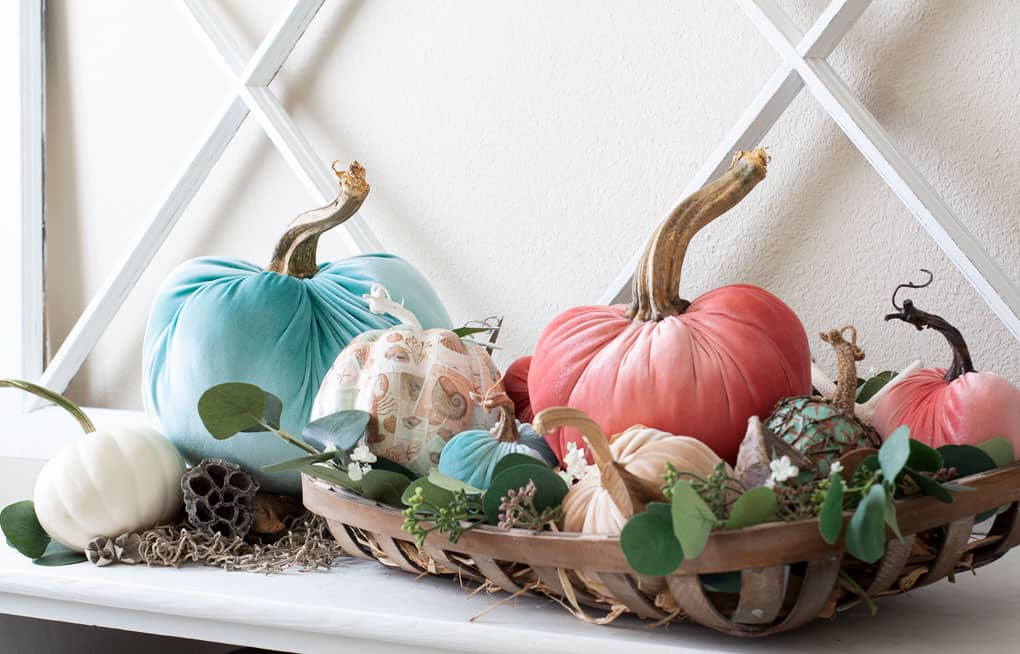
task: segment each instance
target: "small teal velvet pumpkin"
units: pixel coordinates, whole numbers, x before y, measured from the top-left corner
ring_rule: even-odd
[[[301,490],[298,473],[263,474],[261,467],[303,455],[301,451],[267,432],[240,434],[228,440],[214,440],[197,414],[197,400],[208,387],[227,382],[254,383],[283,400],[282,429],[298,437],[308,420],[315,395],[327,370],[347,343],[364,331],[391,327],[397,320],[371,313],[364,298],[373,284],[382,284],[427,327],[450,328],[450,320],[443,305],[424,277],[405,261],[389,254],[364,255],[317,266],[314,249],[319,235],[354,215],[368,191],[360,165],[341,175],[342,190],[332,205],[300,215],[283,235],[268,269],[239,260],[203,257],[184,263],[172,272],[153,299],[143,346],[143,397],[147,411],[190,463],[217,456],[241,464],[267,491],[296,494]]]
[[[440,455],[439,471],[443,474],[483,490],[487,489],[492,481],[494,469],[500,460],[510,454],[523,454],[541,461],[546,461],[541,451],[522,442],[521,437],[514,415],[513,403],[503,394],[504,400],[497,405],[501,410],[500,420],[491,431],[474,429],[459,433],[446,443]]]

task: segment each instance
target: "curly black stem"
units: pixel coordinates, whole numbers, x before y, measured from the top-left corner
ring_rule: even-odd
[[[960,331],[941,317],[916,308],[910,299],[904,299],[899,312],[886,315],[884,320],[898,319],[913,325],[919,331],[926,328],[934,329],[945,337],[953,351],[953,361],[943,378],[947,381],[951,381],[969,372],[975,372],[967,345]]]

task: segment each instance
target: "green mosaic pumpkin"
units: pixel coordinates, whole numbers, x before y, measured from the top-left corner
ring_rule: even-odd
[[[821,333],[822,339],[831,345],[836,351],[839,368],[839,382],[836,393],[830,398],[804,396],[787,398],[779,402],[765,423],[766,427],[796,449],[815,459],[835,460],[853,449],[878,447],[881,441],[874,429],[860,421],[854,414],[856,383],[856,361],[863,360],[864,352],[856,344],[856,332],[852,326]],[[846,340],[842,334],[845,330],[850,333],[850,341]]]

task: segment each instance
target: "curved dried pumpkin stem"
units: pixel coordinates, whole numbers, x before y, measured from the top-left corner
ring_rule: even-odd
[[[365,169],[357,162],[353,162],[346,171],[337,170],[335,161],[333,166],[340,183],[340,189],[336,198],[329,205],[303,213],[293,220],[277,244],[267,270],[300,278],[311,278],[318,272],[317,255],[318,238],[327,231],[343,223],[354,215],[362,205],[370,189],[365,177]]]
[[[866,353],[856,344],[857,336],[856,330],[853,326],[848,325],[835,329],[820,333],[821,339],[833,347],[837,357],[838,377],[836,390],[831,399],[832,404],[840,411],[849,417],[854,417],[856,405],[857,375],[856,362],[864,359]],[[843,334],[849,334],[849,341]]]
[[[650,501],[657,501],[665,499],[660,488],[633,474],[613,458],[608,439],[599,425],[582,411],[566,407],[553,407],[544,410],[536,415],[533,425],[538,433],[546,434],[559,427],[572,427],[578,429],[585,437],[590,446],[593,458],[600,474],[600,485],[608,492],[611,499],[624,516],[628,518],[645,510],[646,504]]]
[[[0,388],[15,388],[47,400],[63,409],[72,415],[86,434],[95,432],[96,428],[88,416],[75,404],[65,396],[30,382],[13,379],[0,379]]]
[[[658,321],[668,316],[681,314],[690,306],[688,301],[681,299],[679,290],[684,257],[691,239],[703,227],[736,205],[765,177],[768,157],[764,148],[758,148],[752,151],[741,151],[736,154],[725,173],[684,200],[660,225],[647,244],[632,281],[632,300],[626,314],[630,318],[645,321]]]
[[[951,381],[967,373],[976,371],[973,365],[968,347],[960,331],[940,316],[926,312],[916,308],[910,299],[904,299],[899,312],[886,315],[884,320],[898,319],[913,325],[919,330],[930,328],[942,334],[949,344],[953,353],[953,361],[943,377],[947,381]]]

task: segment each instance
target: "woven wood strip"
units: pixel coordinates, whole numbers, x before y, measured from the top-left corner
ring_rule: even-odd
[[[1020,545],[1020,503],[1014,502],[1008,510],[997,516],[990,534],[1002,535],[1003,539],[995,548],[992,552],[992,556],[997,557],[1001,556],[1014,547]]]
[[[666,616],[650,602],[639,589],[636,581],[631,575],[602,572],[604,573],[592,573],[598,580],[608,588],[617,601],[625,606],[632,612],[642,617],[660,619]]]
[[[560,580],[559,570],[553,567],[532,565],[531,569],[539,580],[555,594],[565,597],[567,594]],[[575,584],[572,584],[575,596],[579,603],[583,605],[605,609],[607,604],[600,603],[590,594],[585,590]]]
[[[920,581],[920,585],[930,584],[952,573],[961,558],[969,540],[974,524],[974,516],[953,521],[948,525],[944,541],[936,558],[928,574]]]
[[[386,556],[388,560],[406,571],[416,574],[420,574],[422,569],[407,559],[404,553],[393,538],[380,534],[372,534],[376,543]]]
[[[740,601],[732,618],[733,622],[744,624],[770,624],[776,619],[782,607],[785,585],[785,565],[762,568],[752,568],[741,571]]]
[[[667,583],[676,604],[683,611],[694,621],[698,623],[719,631],[733,635],[742,635],[751,628],[734,623],[720,613],[712,602],[705,594],[701,583],[697,575],[674,575],[667,577]]]
[[[841,566],[842,554],[808,562],[803,582],[794,607],[782,622],[758,634],[769,635],[793,629],[813,621],[819,614],[831,595],[837,581]]]
[[[346,525],[337,520],[327,519],[327,525],[330,532],[344,551],[351,556],[367,560],[375,560],[375,558],[365,551],[362,546],[356,542],[349,532]]]
[[[916,538],[913,534],[905,537],[902,541],[894,538],[888,541],[885,553],[879,568],[872,582],[866,591],[869,596],[873,596],[888,590],[900,577],[904,570],[907,561],[912,551]]]
[[[483,577],[479,576],[473,569],[467,567],[450,557],[445,550],[435,544],[445,542],[445,538],[440,533],[426,539],[422,548],[428,556],[432,558],[436,563],[450,570],[455,570],[463,578],[475,581],[482,581]]]
[[[500,565],[494,559],[476,554],[472,558],[479,571],[491,582],[503,590],[512,594],[520,591],[521,589],[517,583],[507,575]]]

